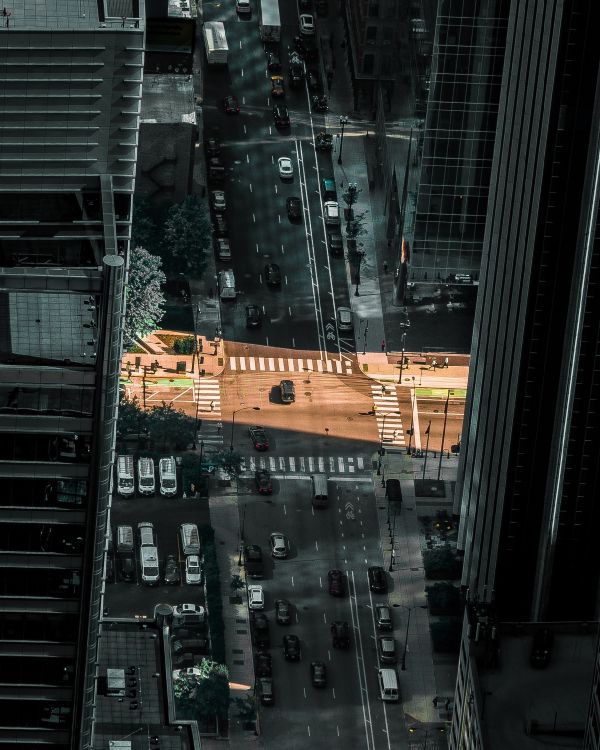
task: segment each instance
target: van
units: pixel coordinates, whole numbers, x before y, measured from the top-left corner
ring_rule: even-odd
[[[133,528],[128,525],[121,525],[117,527],[117,539],[116,544],[117,552],[131,552],[134,548],[134,543]]]
[[[153,546],[141,546],[139,554],[140,558],[140,563],[141,577],[142,581],[148,585],[158,585],[159,581],[159,564],[157,547]]]
[[[135,493],[134,467],[133,456],[127,455],[120,455],[117,459],[117,493],[121,496],[126,497],[130,497]]]
[[[381,668],[377,670],[377,676],[380,694],[380,696],[383,701],[396,702],[399,700],[399,691],[396,670],[389,668]]]
[[[402,493],[401,488],[400,481],[396,479],[387,479],[386,482],[386,496],[389,501],[395,501],[402,502]]]
[[[153,496],[155,492],[155,483],[154,462],[152,458],[146,457],[142,457],[138,459],[138,491],[140,495],[149,496]]]
[[[326,475],[322,474],[311,475],[311,482],[312,490],[311,494],[313,507],[318,508],[326,507],[328,503],[328,479]]]
[[[328,179],[326,178],[322,180],[322,195],[323,201],[337,201],[337,195],[335,181],[332,179]]]
[[[161,458],[159,462],[159,471],[160,495],[172,497],[177,494],[176,462],[173,456]]]
[[[138,531],[139,541],[140,547],[149,546],[156,546],[156,536],[154,530],[153,524],[150,522],[139,522],[138,525]]]
[[[201,550],[199,534],[197,526],[195,524],[187,523],[180,526],[180,538],[182,551],[184,555],[200,555]]]
[[[220,297],[222,299],[235,299],[237,295],[235,287],[235,279],[233,270],[229,269],[218,272],[218,285]]]

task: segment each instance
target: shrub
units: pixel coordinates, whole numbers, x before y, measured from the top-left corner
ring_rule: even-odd
[[[459,651],[462,631],[462,620],[458,618],[447,618],[437,622],[431,622],[430,627],[431,637],[434,651],[445,653],[456,653]]]
[[[450,583],[446,582],[442,582],[426,588],[429,610],[432,615],[450,615],[454,616],[460,614],[460,593],[458,588]]]
[[[433,580],[452,580],[460,578],[462,567],[462,562],[456,555],[453,549],[448,544],[444,546],[425,551],[423,554],[424,567],[426,577]]]
[[[212,658],[222,664],[226,664],[226,654],[224,634],[223,607],[221,593],[220,578],[214,538],[214,530],[211,526],[205,525],[200,528],[199,532],[203,551],[206,588],[206,602],[208,613],[208,624],[211,638]]]
[[[193,336],[188,336],[182,339],[176,339],[173,345],[173,349],[176,354],[193,354],[195,350],[195,341]]]

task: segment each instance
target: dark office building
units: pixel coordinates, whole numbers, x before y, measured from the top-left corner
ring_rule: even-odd
[[[487,211],[487,199],[496,131],[496,119],[501,86],[509,0],[439,0],[437,13],[427,108],[422,138],[418,147],[422,153],[421,170],[412,238],[408,237],[412,248],[408,281],[436,283],[458,276],[468,283],[478,280]]]
[[[0,544],[0,747],[91,748],[99,623],[104,589],[104,564],[121,346],[121,328],[139,123],[144,35],[143,9],[137,1],[65,0],[58,4],[14,1],[2,18],[0,36]]]

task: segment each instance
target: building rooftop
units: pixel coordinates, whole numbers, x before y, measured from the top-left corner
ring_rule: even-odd
[[[173,75],[154,75],[148,72],[144,78],[144,84],[140,118],[142,123],[196,123],[193,80],[191,76]]]
[[[4,4],[8,15],[2,17],[0,28],[4,31],[12,29],[19,30],[29,30],[34,29],[93,30],[104,26],[112,29],[123,28],[129,31],[133,28],[142,28],[139,18],[143,13],[143,4],[136,0],[74,0],[13,0]]]

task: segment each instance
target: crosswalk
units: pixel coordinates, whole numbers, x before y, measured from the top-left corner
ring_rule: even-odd
[[[219,381],[213,378],[211,379],[196,379],[194,382],[194,399],[198,404],[198,418],[200,422],[200,426],[197,437],[197,442],[201,441],[206,444],[223,445],[223,435]]]
[[[260,357],[230,356],[228,360],[228,368],[233,371],[256,371],[290,373],[296,372],[303,373],[328,373],[352,375],[352,361],[346,358],[325,360],[281,357]]]
[[[312,473],[324,473],[329,475],[338,474],[350,474],[367,471],[369,468],[363,457],[350,457],[318,456],[314,457],[277,456],[255,456],[243,457],[241,461],[241,468],[242,476],[247,473],[253,473],[260,469],[265,469],[273,473],[279,472],[287,474],[301,474],[308,475]]]
[[[405,440],[400,410],[395,387],[377,384],[379,385],[371,385],[372,397],[378,429],[379,438],[384,446],[405,446]]]

